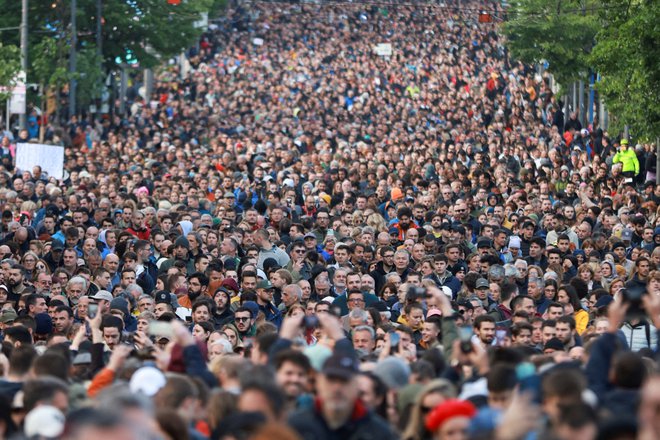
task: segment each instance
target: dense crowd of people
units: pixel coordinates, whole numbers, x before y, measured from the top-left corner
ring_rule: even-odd
[[[660,185],[655,184],[656,149],[581,123],[576,113],[566,116],[546,77],[510,59],[495,24],[479,23],[471,1],[460,7],[356,4],[332,5],[253,4],[228,11],[226,18],[213,24],[183,65],[170,65],[159,72],[153,96],[130,94],[126,113],[107,118],[73,117],[66,127],[44,126],[47,142],[65,146],[65,179],[50,178],[38,165],[29,171],[14,168],[15,143],[29,142],[34,132],[1,133],[0,224],[0,438],[125,439],[438,439],[660,439],[660,378],[657,354],[660,324]]]

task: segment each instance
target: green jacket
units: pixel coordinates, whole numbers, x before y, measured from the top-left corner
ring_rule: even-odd
[[[620,151],[616,153],[613,159],[613,164],[622,163],[623,165],[622,172],[634,172],[635,175],[639,175],[640,167],[636,154],[632,149],[629,148],[624,151]]]

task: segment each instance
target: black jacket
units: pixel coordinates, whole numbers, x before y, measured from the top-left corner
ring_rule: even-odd
[[[385,278],[387,274],[396,271],[393,265],[389,272],[385,271],[382,261],[377,263],[376,267],[369,275],[374,279],[375,283],[375,291],[377,296],[386,283]]]
[[[399,438],[384,419],[369,410],[360,401],[356,402],[354,410],[350,420],[339,428],[334,430],[328,426],[321,413],[321,402],[317,400],[313,407],[299,410],[293,413],[289,418],[289,425],[305,440],[393,440]]]

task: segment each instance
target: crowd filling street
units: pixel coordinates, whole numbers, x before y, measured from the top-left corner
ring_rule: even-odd
[[[654,440],[660,438],[660,376],[658,352],[660,321],[660,185],[656,185],[656,147],[586,123],[554,94],[549,77],[509,57],[496,23],[478,23],[477,2],[463,1],[460,6],[254,3],[231,10],[204,33],[185,61],[159,69],[151,97],[130,88],[125,112],[107,117],[73,116],[63,126],[44,125],[46,143],[65,146],[64,178],[56,179],[37,166],[27,170],[15,168],[16,143],[37,139],[39,126],[0,133],[0,438],[92,439],[351,440],[523,440]]]

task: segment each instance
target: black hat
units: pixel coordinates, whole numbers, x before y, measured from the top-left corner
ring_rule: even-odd
[[[390,310],[389,309],[386,303],[381,301],[377,301],[370,306],[375,309],[379,312],[387,312]]]
[[[190,250],[190,245],[188,240],[184,235],[180,236],[176,239],[174,244],[176,248],[177,247],[180,246],[185,248],[186,250]]]
[[[564,344],[557,338],[550,338],[552,339],[548,340],[544,346],[543,350],[551,349],[559,351],[564,351]]]
[[[596,302],[594,306],[596,308],[604,307],[609,305],[614,300],[612,296],[608,295],[602,295]]]
[[[278,263],[274,258],[266,258],[263,263],[263,269],[265,273],[268,273],[269,271],[282,269],[281,268],[281,267]]]
[[[483,239],[479,239],[477,243],[477,248],[492,248],[493,246],[492,242],[490,239],[486,238],[481,238]]]
[[[64,244],[61,240],[57,239],[53,239],[51,243],[51,250],[60,250],[60,251],[64,249]]]
[[[618,248],[623,247],[625,250],[625,244],[621,241],[616,241],[616,242],[612,244],[612,250],[614,250]]]
[[[456,305],[464,307],[469,310],[474,310],[474,307],[471,302],[466,300],[463,300],[456,303],[458,304]]]
[[[163,303],[172,305],[171,304],[171,296],[169,292],[163,291],[158,291],[155,296],[155,302],[156,304]]]
[[[334,353],[323,363],[322,373],[327,376],[348,380],[355,376],[359,372],[359,368],[357,359],[348,355],[340,353]]]
[[[468,267],[466,263],[464,262],[459,262],[452,266],[450,270],[454,276],[455,275],[460,271],[467,273],[468,271]]]

